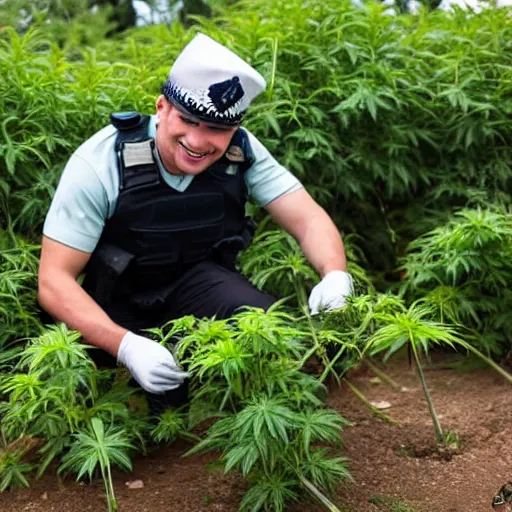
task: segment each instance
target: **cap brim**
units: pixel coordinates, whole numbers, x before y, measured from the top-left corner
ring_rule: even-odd
[[[213,118],[202,114],[196,111],[190,111],[178,101],[174,99],[165,97],[168,101],[181,112],[188,115],[192,116],[210,124],[214,124],[224,126],[237,126],[241,124],[246,113],[244,112],[240,114],[240,118],[233,121],[226,120],[222,120],[217,118]]]

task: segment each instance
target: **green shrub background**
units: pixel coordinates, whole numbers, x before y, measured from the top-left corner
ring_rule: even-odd
[[[255,0],[216,5],[214,19],[200,19],[188,30],[178,23],[129,30],[106,38],[109,11],[102,10],[86,22],[78,16],[64,24],[43,18],[23,32],[5,24],[0,33],[0,208],[0,229],[37,243],[49,203],[66,160],[80,143],[109,122],[109,113],[118,110],[139,110],[150,113],[174,58],[197,31],[205,32],[237,52],[263,74],[269,84],[266,92],[258,99],[245,123],[286,167],[295,173],[333,218],[345,235],[352,234],[367,271],[379,290],[394,289],[408,276],[401,265],[409,243],[431,230],[452,221],[454,212],[462,208],[480,208],[501,215],[508,230],[500,235],[506,251],[494,253],[498,259],[510,253],[510,226],[508,209],[511,202],[512,84],[512,24],[509,9],[489,9],[473,15],[459,10],[453,14],[423,10],[419,15],[385,16],[382,4],[369,3],[361,10],[344,1],[291,1]],[[456,284],[437,278],[437,284],[457,285],[482,279],[476,267],[485,264],[472,259]],[[482,307],[486,315],[511,304],[499,291],[499,303]],[[433,283],[426,289],[405,283],[411,297],[434,289]],[[506,264],[502,282],[512,277]],[[493,272],[496,266],[492,260],[484,272]],[[11,247],[17,247],[16,239],[11,236]],[[459,252],[456,239],[451,249]]]
[[[40,475],[54,459],[62,462],[61,469],[90,475],[96,467],[81,446],[110,450],[106,459],[99,462],[111,511],[114,490],[107,486],[112,462],[129,469],[129,450],[144,449],[144,440],[169,441],[188,434],[183,412],[168,411],[154,429],[144,412],[134,411],[128,399],[135,391],[111,372],[98,372],[76,335],[62,326],[43,328],[36,310],[38,252],[44,218],[66,161],[82,142],[109,122],[109,113],[122,110],[154,111],[154,103],[176,55],[199,30],[233,49],[264,75],[269,87],[256,101],[244,124],[286,165],[330,214],[343,234],[357,294],[339,314],[316,320],[251,311],[237,318],[236,328],[221,321],[178,319],[167,334],[157,327],[151,333],[165,341],[177,333],[183,336],[178,349],[194,373],[190,423],[195,409],[214,415],[228,408],[231,414],[212,428],[198,449],[220,449],[225,469],[237,469],[253,482],[241,506],[277,510],[304,491],[304,476],[326,492],[347,475],[343,458],[326,458],[327,450],[310,446],[311,441],[330,442],[336,439],[344,419],[325,409],[316,394],[332,371],[340,378],[364,353],[389,355],[406,344],[426,352],[431,342],[478,350],[501,361],[510,353],[512,293],[512,9],[487,9],[478,14],[423,10],[417,15],[384,15],[385,8],[376,2],[357,9],[347,0],[290,0],[215,1],[213,19],[196,18],[189,28],[177,23],[118,32],[108,7],[93,13],[87,10],[88,1],[32,2],[16,0],[0,6],[0,416],[3,442],[0,447],[0,492],[13,485],[28,485],[26,475],[36,469]],[[262,210],[251,210],[260,223],[255,244],[241,257],[240,266],[255,285],[281,297],[292,297],[291,305],[305,305],[306,294],[319,278],[305,260],[296,242],[266,219]],[[25,464],[24,450],[9,450],[23,436],[44,438],[38,464]],[[314,353],[325,365],[318,379],[299,371]],[[244,427],[249,416],[266,443],[255,444],[253,435]],[[20,7],[34,11],[31,27],[20,24]],[[199,401],[203,396],[215,398],[215,412]],[[261,417],[273,418],[265,432]],[[296,460],[284,468],[275,461]],[[258,449],[281,454],[275,459]]]

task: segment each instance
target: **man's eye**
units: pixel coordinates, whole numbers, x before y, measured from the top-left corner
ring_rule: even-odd
[[[181,117],[181,119],[184,123],[189,124],[191,125],[196,124],[193,120],[183,117]]]

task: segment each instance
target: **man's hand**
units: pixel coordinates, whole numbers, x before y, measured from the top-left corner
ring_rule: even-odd
[[[321,309],[333,310],[344,306],[346,301],[345,297],[353,292],[352,278],[347,272],[336,270],[326,274],[319,284],[314,287],[309,298],[309,307],[312,315],[318,314]]]
[[[127,332],[123,338],[119,347],[117,358],[118,362],[124,365],[128,369],[135,380],[139,383],[142,388],[151,393],[162,394],[166,391],[175,389],[181,385],[188,374],[182,370],[176,363],[170,351],[158,343],[142,336],[137,335],[131,332]]]

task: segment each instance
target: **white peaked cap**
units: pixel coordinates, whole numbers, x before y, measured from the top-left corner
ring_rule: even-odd
[[[241,122],[248,107],[252,100],[265,89],[266,83],[263,77],[253,68],[233,52],[204,34],[198,34],[183,50],[174,62],[162,91],[166,98],[174,104],[192,115],[209,122],[231,125],[235,125]]]

